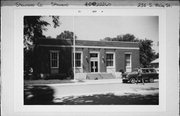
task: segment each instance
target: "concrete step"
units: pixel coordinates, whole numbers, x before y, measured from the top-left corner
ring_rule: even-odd
[[[94,80],[107,79],[115,79],[115,77],[110,73],[89,73],[86,75],[86,79],[89,80]]]

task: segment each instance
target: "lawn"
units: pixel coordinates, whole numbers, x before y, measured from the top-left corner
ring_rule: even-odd
[[[159,103],[159,97],[158,93],[156,94],[148,95],[134,94],[120,95],[115,95],[112,93],[109,93],[105,94],[99,94],[84,96],[69,96],[61,98],[54,99],[56,100],[56,104],[55,102],[54,105],[158,105]]]

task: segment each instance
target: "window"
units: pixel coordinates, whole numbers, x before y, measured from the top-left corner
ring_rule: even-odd
[[[81,67],[81,53],[76,53],[75,56],[75,67]]]
[[[59,52],[57,51],[50,51],[50,64],[51,68],[58,68],[59,66]]]
[[[131,62],[131,53],[126,53],[125,56],[125,66],[126,70],[125,68],[126,72],[131,72],[132,71]]]
[[[82,61],[81,62],[82,57],[80,52],[76,52],[78,53],[75,53],[75,67],[81,67]],[[74,57],[73,59],[73,68],[74,66]],[[74,55],[73,54],[73,56],[74,56]]]
[[[130,55],[131,54],[126,54],[125,57],[126,62],[125,60],[126,63],[126,66],[129,67],[131,66]]]
[[[114,65],[114,54],[112,53],[107,53],[106,56],[106,66],[110,66],[113,67]]]

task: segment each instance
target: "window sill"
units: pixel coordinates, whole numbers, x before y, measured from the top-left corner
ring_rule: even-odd
[[[105,66],[108,68],[116,68],[113,66]]]
[[[60,67],[51,67],[51,69],[58,69]]]

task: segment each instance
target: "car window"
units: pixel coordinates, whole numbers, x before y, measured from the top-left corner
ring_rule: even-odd
[[[152,74],[152,69],[148,69],[150,74],[151,72]]]
[[[146,73],[146,69],[142,69],[142,73]]]
[[[143,73],[150,73],[153,72],[149,69],[143,69]]]
[[[153,69],[153,72],[156,73],[156,71],[157,70]]]
[[[157,72],[153,69],[149,69],[151,73]]]
[[[133,72],[138,72],[138,69],[133,69]]]
[[[156,73],[156,70],[154,69],[142,69],[142,73]],[[137,72],[138,70],[139,69],[134,69],[133,72]]]
[[[148,73],[150,73],[152,72],[148,69],[146,69],[147,74]]]

